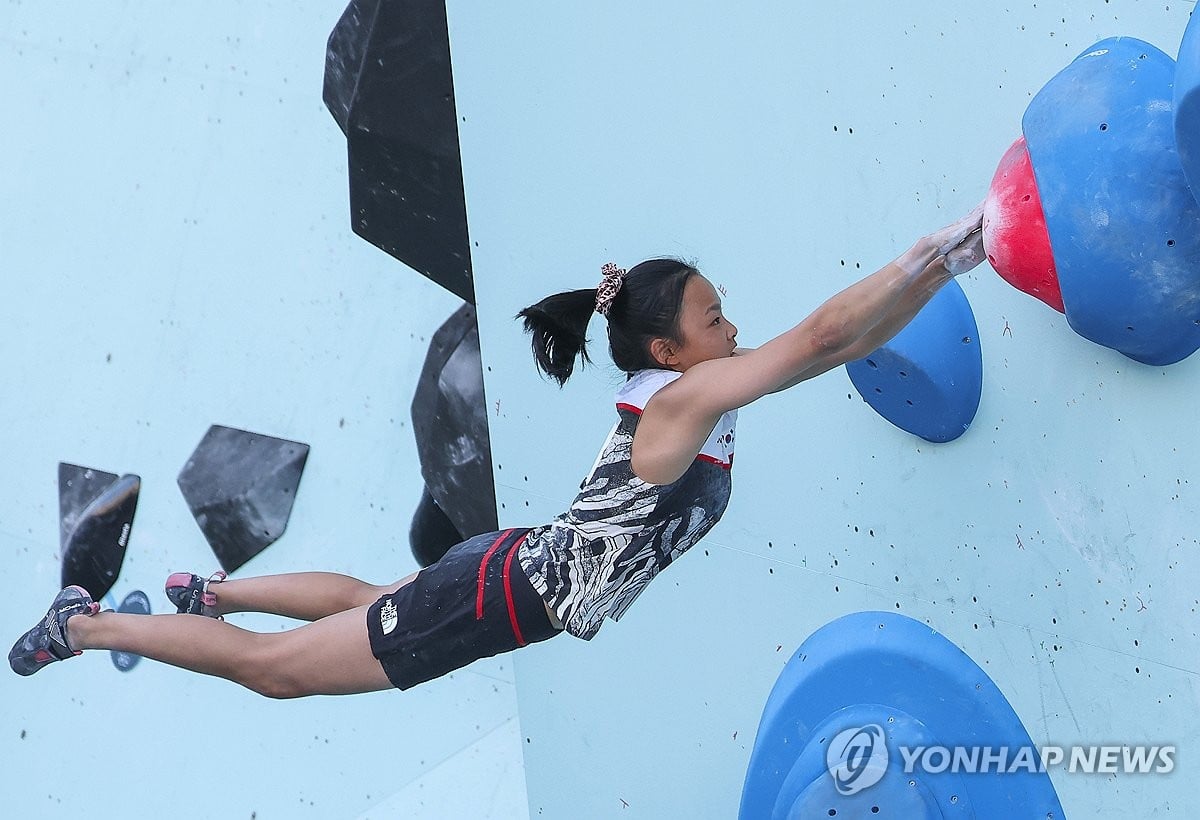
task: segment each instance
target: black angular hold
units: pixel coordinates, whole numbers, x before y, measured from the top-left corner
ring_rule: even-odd
[[[233,572],[280,537],[285,531],[310,447],[306,444],[213,424],[209,429],[178,476],[177,483],[194,517],[225,572]]]
[[[325,104],[347,137],[351,218],[354,232],[471,304],[474,296],[445,0],[351,0],[328,39],[323,94]]]
[[[422,568],[427,567],[439,560],[454,546],[465,539],[425,487],[410,525],[409,537],[411,549],[414,557]]]
[[[414,394],[411,412],[421,471],[429,494],[457,531],[465,537],[497,529],[497,516],[488,424],[476,314],[472,305],[462,305],[433,335]],[[413,544],[414,554],[427,552],[427,548]]]
[[[75,527],[83,510],[118,478],[117,474],[77,465],[61,462],[58,466],[58,481],[60,520],[60,549],[65,550],[69,536]]]
[[[146,615],[151,614],[151,605],[148,597],[143,591],[135,590],[127,595],[119,606],[117,611],[123,613],[129,613]],[[131,652],[111,650],[111,659],[114,665],[119,671],[128,672],[137,665],[142,656]]]
[[[140,477],[130,474],[120,476],[66,463],[59,463],[60,530],[62,561],[61,586],[80,585],[98,601],[108,593],[118,578],[132,530],[140,488]]]

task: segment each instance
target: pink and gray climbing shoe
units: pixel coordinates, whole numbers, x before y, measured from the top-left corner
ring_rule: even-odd
[[[78,586],[69,586],[60,591],[54,599],[44,618],[18,640],[9,653],[9,663],[14,672],[23,676],[32,675],[47,664],[82,654],[72,648],[68,640],[67,620],[75,615],[93,616],[100,607],[86,590]]]
[[[206,578],[194,574],[181,572],[170,575],[166,581],[165,590],[167,596],[176,607],[179,614],[193,614],[220,619],[216,609],[216,594],[209,589],[211,585],[224,580],[227,576],[224,571],[218,571]]]

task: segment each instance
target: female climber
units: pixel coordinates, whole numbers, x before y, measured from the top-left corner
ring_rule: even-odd
[[[450,549],[438,562],[393,584],[377,586],[340,574],[313,572],[235,579],[179,573],[168,578],[166,593],[182,615],[140,615],[105,611],[79,586],[59,592],[46,615],[17,641],[8,658],[14,671],[24,676],[89,649],[116,649],[236,682],[264,695],[279,698],[409,688],[481,659],[567,632],[587,640],[596,634],[605,617],[619,618],[655,576],[702,537],[722,515],[728,501],[737,409],[872,352],[902,329],[943,284],[983,260],[980,207],[962,219],[920,240],[894,261],[829,299],[799,324],[755,349],[736,348],[737,327],[724,316],[718,291],[693,267],[677,260],[646,260],[627,272],[606,264],[600,287],[555,294],[520,312],[539,368],[562,386],[580,358],[586,363],[585,333],[593,312],[605,317],[612,360],[628,377],[615,398],[619,419],[570,509],[545,526],[475,535]],[[222,615],[247,611],[270,613],[312,622],[280,633],[257,634],[224,621]]]

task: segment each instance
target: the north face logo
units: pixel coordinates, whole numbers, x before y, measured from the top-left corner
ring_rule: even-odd
[[[390,634],[395,628],[398,622],[398,616],[397,607],[389,597],[384,603],[381,609],[380,616],[381,627],[384,635]]]

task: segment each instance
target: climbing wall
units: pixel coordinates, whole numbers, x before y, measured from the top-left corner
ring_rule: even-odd
[[[793,326],[823,299],[981,201],[1039,91],[1097,41],[1135,36],[1174,56],[1195,4],[1095,0],[998,5],[858,3],[852,15],[836,4],[447,3],[356,0],[272,8],[225,1],[199,8],[6,6],[0,48],[10,118],[0,162],[7,298],[0,301],[4,473],[0,541],[6,574],[0,622],[15,638],[70,573],[89,572],[115,609],[167,611],[160,584],[171,571],[343,571],[382,582],[416,569],[409,531],[439,545],[459,528],[541,523],[564,509],[615,417],[610,400],[622,378],[604,363],[602,325],[592,326],[598,363],[561,390],[538,378],[513,314],[550,292],[595,285],[601,264],[667,254],[693,258],[720,289],[746,346]],[[1168,365],[1142,364],[984,267],[960,280],[983,374],[949,427],[888,424],[906,404],[868,403],[843,369],[742,411],[732,507],[720,525],[590,644],[564,636],[407,692],[280,703],[128,656],[93,653],[28,679],[0,674],[6,812],[18,817],[163,816],[197,793],[218,817],[732,817],[744,806],[756,737],[775,686],[798,677],[799,647],[830,646],[830,624],[863,623],[870,609],[931,628],[925,651],[977,676],[1012,735],[1041,744],[1174,744],[1180,751],[1172,774],[1049,774],[1067,816],[1194,815],[1196,604],[1195,356]],[[247,458],[254,481],[214,494],[214,434],[240,458],[269,441],[277,456]],[[920,711],[919,687],[897,674],[879,700]],[[229,522],[256,523],[249,548],[232,555],[218,549]],[[279,618],[244,616],[236,623],[269,632],[289,625]],[[866,641],[868,662],[907,651]],[[1179,105],[1195,105],[1193,62]],[[1183,233],[1155,248],[1187,248]]]
[[[350,206],[348,142],[323,98],[327,41],[343,11],[343,3],[168,5],[134,3],[63,6],[5,4],[0,13],[0,62],[8,114],[0,159],[4,299],[0,299],[0,449],[4,454],[0,518],[0,624],[8,645],[43,612],[65,575],[95,566],[66,559],[99,543],[97,581],[124,554],[105,606],[172,611],[161,587],[171,571],[213,572],[225,562],[234,575],[330,569],[386,583],[418,568],[409,545],[410,524],[427,488],[411,415],[415,397],[436,408],[453,401],[464,363],[458,333],[448,350],[430,351],[435,333],[463,308],[463,300],[355,234]],[[412,692],[275,703],[228,683],[94,651],[26,679],[0,673],[0,777],[6,818],[207,816],[229,818],[523,816],[525,802],[511,662],[484,663]],[[125,476],[140,477],[135,516],[123,544],[120,519],[111,540],[85,538],[83,510]],[[237,625],[271,632],[292,625],[280,617],[230,616]],[[422,372],[429,362],[440,395],[423,392]],[[452,788],[464,778],[481,786],[476,794]],[[490,487],[478,495],[484,512],[491,506]],[[456,374],[439,373],[450,356]]]
[[[735,817],[765,701],[791,654],[817,629],[848,613],[881,609],[929,624],[990,677],[1035,744],[1176,744],[1180,752],[1171,774],[1049,773],[1066,816],[1140,816],[1197,812],[1188,749],[1197,746],[1196,514],[1195,356],[1165,367],[1142,364],[1073,332],[1064,315],[1011,286],[986,264],[960,280],[977,324],[984,371],[978,410],[965,433],[949,443],[934,444],[886,423],[839,370],[741,411],[732,506],[716,530],[658,579],[619,624],[609,623],[590,644],[567,637],[528,650],[515,659],[532,817]],[[596,285],[601,264],[667,254],[692,258],[721,290],[742,344],[756,345],[798,322],[825,297],[888,261],[920,235],[955,219],[982,199],[1032,100],[1049,80],[1104,37],[1137,37],[1175,55],[1194,3],[1081,0],[1053,4],[859,3],[852,14],[832,5],[655,3],[448,5],[457,103],[501,525],[542,522],[565,508],[615,417],[611,397],[622,377],[604,364],[583,372],[561,391],[537,377],[512,314],[550,292]],[[597,358],[603,360],[603,328],[592,329]]]

